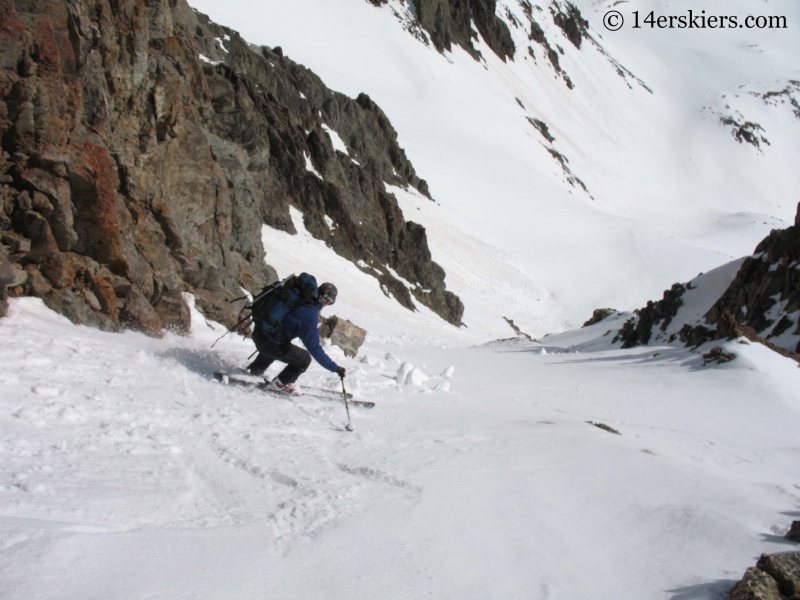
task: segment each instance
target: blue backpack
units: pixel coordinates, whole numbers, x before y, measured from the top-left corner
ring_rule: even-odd
[[[304,304],[312,304],[316,301],[318,290],[316,279],[311,275],[304,272],[299,275],[292,275],[283,280],[266,287],[261,292],[245,305],[244,310],[249,310],[253,323],[265,333],[279,337],[283,333],[280,329],[280,321],[293,309]]]

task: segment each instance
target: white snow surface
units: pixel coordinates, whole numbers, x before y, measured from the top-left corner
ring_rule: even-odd
[[[212,371],[245,365],[253,345],[231,335],[209,348],[224,329],[193,311],[192,335],[155,340],[136,333],[113,334],[73,325],[32,298],[12,299],[10,314],[0,325],[0,597],[10,600],[52,599],[393,598],[720,598],[761,553],[791,550],[782,537],[800,506],[797,430],[800,426],[800,368],[760,345],[725,344],[739,357],[726,365],[702,367],[700,354],[672,347],[578,351],[556,340],[546,346],[515,340],[452,348],[389,344],[371,335],[354,360],[329,345],[333,358],[348,369],[347,390],[378,405],[370,410],[350,406],[355,432],[346,432],[344,405],[307,396],[279,400],[256,390],[215,383]],[[338,379],[314,364],[300,383],[337,389]],[[616,436],[587,422],[606,424],[622,433]]]
[[[329,127],[328,125],[323,123],[322,127],[330,137],[333,145],[334,149],[343,153],[349,156],[349,152],[345,144],[337,132]]]
[[[772,228],[783,226],[794,217],[800,129],[786,104],[769,105],[747,92],[780,89],[797,74],[800,39],[791,31],[603,31],[600,19],[612,0],[578,2],[605,49],[654,91],[618,74],[607,58],[586,41],[578,52],[551,23],[546,3],[540,21],[576,88],[569,91],[534,45],[538,62],[525,58],[524,33],[514,29],[518,60],[505,65],[479,42],[486,62],[476,62],[458,47],[443,57],[404,31],[391,8],[412,19],[414,5],[394,0],[380,9],[362,0],[231,0],[224,5],[195,0],[191,4],[256,44],[278,45],[339,92],[369,94],[387,113],[419,175],[428,181],[435,201],[389,185],[407,218],[425,225],[433,258],[445,268],[447,286],[465,302],[464,328],[451,326],[421,304],[409,312],[382,290],[368,265],[347,262],[306,231],[300,211],[290,210],[297,236],[263,227],[265,258],[281,277],[306,270],[340,288],[336,305],[327,310],[368,329],[366,343],[352,360],[329,344],[325,350],[347,370],[347,390],[376,408],[350,407],[355,432],[347,433],[344,405],[303,396],[286,400],[213,381],[213,371],[247,365],[253,344],[226,332],[191,306],[192,334],[152,339],[136,333],[112,334],[74,325],[33,298],[12,299],[8,317],[0,322],[0,597],[12,600],[124,600],[493,598],[719,599],[761,554],[795,549],[781,538],[800,513],[800,368],[760,344],[721,343],[736,359],[726,364],[702,366],[709,344],[692,351],[667,341],[682,323],[698,323],[754,245]],[[659,297],[672,283],[695,279],[674,322],[647,347],[624,351],[611,339],[631,313],[623,312],[589,328],[568,330],[603,305],[629,311]],[[738,145],[718,121],[729,109],[763,125],[770,146]],[[785,14],[796,24],[800,4],[708,1],[703,8],[725,14]],[[570,185],[526,117],[544,120],[588,193]],[[696,3],[641,1],[616,4],[614,8],[678,14]],[[339,379],[313,363],[300,386],[339,389]],[[495,340],[513,335],[503,316],[540,341]],[[520,14],[517,3],[500,0],[499,6]],[[588,422],[614,427],[616,436]]]
[[[306,165],[306,170],[312,173],[321,180],[325,180],[322,176],[315,168],[312,161],[310,156],[304,152],[304,157]]]

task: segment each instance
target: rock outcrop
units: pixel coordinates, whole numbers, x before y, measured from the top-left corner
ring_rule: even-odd
[[[321,339],[328,339],[332,344],[341,348],[347,357],[355,357],[364,341],[367,333],[364,329],[356,325],[350,321],[336,316],[328,318],[321,318],[322,323],[319,328],[319,334]]]
[[[476,59],[481,59],[481,54],[473,44],[477,39],[476,31],[495,54],[505,61],[514,59],[517,50],[509,26],[529,28],[528,39],[542,46],[544,53],[557,72],[562,72],[559,62],[559,53],[550,45],[541,26],[533,15],[534,8],[529,0],[520,0],[520,5],[530,25],[525,27],[518,18],[506,7],[503,19],[497,15],[497,0],[415,0],[413,13],[409,17],[401,15],[395,8],[395,13],[402,21],[411,18],[414,23],[405,23],[405,28],[427,44],[429,39],[439,52],[450,51],[454,45],[460,46]],[[564,36],[579,50],[584,39],[591,39],[588,21],[582,17],[579,9],[570,2],[562,0],[552,0],[549,10],[553,23],[563,31]],[[387,4],[389,0],[366,0],[373,5],[379,7]],[[568,86],[573,87],[569,78],[564,74]],[[529,47],[528,52],[534,55],[533,47]]]
[[[800,521],[793,521],[790,530],[786,535],[785,538],[791,541],[800,543]]]
[[[794,225],[782,230],[773,230],[756,248],[753,256],[744,259],[733,281],[703,317],[701,323],[684,323],[677,335],[685,345],[697,346],[708,341],[741,337],[761,343],[782,354],[800,362],[800,343],[796,338],[800,333],[800,203]],[[656,330],[665,331],[683,304],[683,297],[690,284],[674,284],[658,302],[650,302],[631,317],[617,334],[615,341],[621,340],[623,348],[647,344]]]
[[[754,255],[745,260],[732,284],[706,315],[706,323],[715,325],[725,313],[729,313],[741,324],[751,327],[759,334],[769,339],[778,337],[790,330],[800,335],[800,254],[800,225],[796,224],[784,230],[774,230],[756,247]],[[799,344],[793,351],[800,352]]]
[[[277,278],[265,261],[260,232],[263,224],[294,233],[288,206],[302,210],[306,228],[342,256],[381,271],[380,286],[412,310],[412,297],[458,326],[464,305],[444,287],[444,271],[431,260],[424,228],[405,220],[395,198],[386,192],[383,182],[431,194],[397,143],[397,135],[383,111],[364,93],[355,100],[331,91],[313,73],[285,57],[279,48],[252,47],[234,32],[193,11],[184,0],[78,0],[69,3],[45,0],[34,3],[3,3],[0,8],[0,234],[10,262],[26,277],[17,292],[42,297],[47,305],[75,321],[111,330],[127,327],[157,335],[166,328],[185,332],[190,317],[181,292],[194,293],[198,308],[211,318],[232,326],[239,308],[228,302]],[[386,266],[414,285],[409,290]]]
[[[682,297],[686,290],[685,285],[676,283],[670,289],[665,291],[661,300],[655,302],[649,301],[645,307],[637,311],[636,317],[630,319],[625,323],[615,339],[622,340],[622,348],[629,348],[639,345],[646,345],[650,340],[654,326],[658,325],[663,332],[676,315],[682,303]]]
[[[599,323],[610,316],[617,314],[620,311],[610,308],[602,308],[600,309],[595,309],[591,318],[584,323],[581,328],[586,327]]]
[[[583,40],[590,37],[588,31],[589,27],[589,23],[581,14],[579,9],[571,3],[567,2],[563,7],[555,4],[551,6],[551,11],[555,24],[562,30],[569,41],[579,50]]]
[[[7,287],[14,283],[15,275],[15,269],[8,259],[6,249],[0,245],[0,318],[6,317],[8,309],[8,296]]]
[[[800,553],[790,553],[783,555],[774,555],[762,554],[755,567],[748,568],[742,580],[733,587],[725,600],[777,600],[794,599],[800,597]]]
[[[416,0],[415,5],[418,20],[423,29],[427,31],[433,44],[440,52],[451,49],[453,44],[460,46],[477,59],[481,55],[472,43],[475,38],[472,27],[473,23],[488,46],[503,60],[513,59],[515,48],[510,32],[506,24],[495,15],[497,0]]]

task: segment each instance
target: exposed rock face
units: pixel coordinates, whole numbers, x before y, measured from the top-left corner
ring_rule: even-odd
[[[583,39],[589,37],[588,31],[589,25],[588,21],[582,17],[579,9],[572,4],[568,2],[565,8],[555,4],[550,8],[555,24],[562,29],[566,37],[576,48],[580,49]]]
[[[15,270],[7,257],[7,253],[4,247],[0,245],[0,318],[6,317],[8,309],[8,298],[7,287],[13,283],[15,278]]]
[[[800,594],[800,553],[792,553],[783,555],[773,555],[763,554],[755,567],[767,573],[777,582],[780,592],[785,596],[790,597]]]
[[[322,323],[319,328],[319,332],[320,338],[325,338],[330,339],[331,343],[341,348],[347,357],[355,357],[364,341],[367,333],[363,328],[359,327],[348,320],[335,316],[325,319],[321,319]]]
[[[791,541],[800,542],[800,521],[793,521],[790,530],[786,535],[785,538]]]
[[[515,324],[513,320],[503,316],[504,319],[509,325],[518,337],[524,338],[530,341],[535,341],[530,335],[524,332]]]
[[[748,568],[742,580],[733,587],[725,600],[784,600],[797,598],[800,593],[800,553],[790,553],[783,555],[774,555],[762,554],[755,567]]]
[[[614,309],[608,308],[603,308],[599,309],[595,309],[591,318],[584,323],[581,327],[587,327],[596,324],[613,315],[618,313],[618,311]]]
[[[774,230],[756,247],[754,255],[745,259],[732,283],[704,316],[704,324],[684,324],[679,333],[681,341],[688,345],[697,346],[707,341],[743,337],[763,344],[784,355],[800,361],[800,343],[787,347],[786,340],[776,340],[787,332],[800,336],[800,224],[800,204],[796,224],[783,230]],[[686,286],[675,283],[659,302],[650,302],[625,324],[614,340],[622,340],[624,348],[648,343],[656,326],[664,331],[678,312]]]
[[[733,587],[726,598],[726,600],[783,600],[775,580],[766,573],[755,567],[748,568],[742,580]]]
[[[518,28],[525,26],[506,6],[502,18],[497,16],[497,0],[414,0],[413,11],[400,11],[395,6],[392,11],[404,24],[404,28],[426,44],[431,40],[438,51],[450,51],[453,45],[461,46],[477,60],[482,56],[473,43],[477,38],[475,28],[494,53],[505,61],[514,60],[516,48],[508,25]],[[579,9],[567,0],[551,0],[549,11],[555,25],[563,31],[565,36],[576,48],[580,49],[583,39],[591,39],[588,21],[582,17]],[[533,16],[534,7],[529,0],[518,0],[521,7],[530,24],[529,40],[539,44],[557,72],[562,72],[559,62],[559,54],[548,42],[541,26]],[[366,0],[378,8],[387,4],[389,0]],[[564,79],[569,87],[573,87],[569,77],[563,74]],[[535,58],[534,49],[530,46],[527,51]],[[535,10],[544,12],[538,5]],[[559,46],[560,54],[565,53]]]
[[[394,197],[385,192],[384,181],[431,195],[397,143],[397,136],[385,114],[364,93],[354,100],[330,91],[314,74],[283,56],[280,49],[252,48],[234,32],[212,23],[181,0],[84,0],[67,3],[45,0],[34,3],[5,3],[0,6],[0,140],[0,235],[11,260],[27,275],[22,292],[42,297],[49,306],[75,321],[112,330],[129,326],[156,335],[165,328],[184,331],[190,315],[180,293],[192,292],[205,315],[232,326],[238,309],[227,301],[241,295],[241,287],[254,292],[277,276],[265,263],[260,234],[262,223],[294,233],[289,205],[303,211],[307,229],[347,259],[364,262],[385,272],[380,283],[406,306],[413,309],[412,295],[453,324],[460,324],[464,305],[444,287],[444,271],[431,261],[424,227],[405,221]],[[386,264],[417,287],[411,291],[382,267]],[[335,150],[330,132],[338,132],[350,155]]]
[[[610,433],[618,435],[622,435],[619,431],[603,423],[598,423],[590,421],[587,421],[587,423]]]
[[[623,343],[621,348],[629,348],[648,343],[652,334],[652,327],[658,324],[663,332],[677,313],[682,303],[682,297],[686,290],[684,284],[674,284],[671,289],[665,291],[661,300],[656,302],[649,301],[645,307],[637,311],[637,317],[627,321],[614,340],[621,339]]]
[[[724,352],[722,347],[718,346],[714,346],[708,353],[703,353],[703,364],[704,366],[709,363],[723,364],[731,361],[735,359],[736,355],[732,353],[728,353]]]
[[[503,60],[514,57],[515,48],[510,32],[505,23],[495,15],[497,0],[416,0],[415,5],[420,24],[428,32],[435,47],[440,51],[451,50],[453,44],[459,45],[476,58],[480,56],[473,44],[474,35],[472,28],[473,23],[488,46]]]
[[[758,123],[747,121],[742,123],[730,116],[724,116],[720,118],[720,123],[731,128],[731,133],[733,137],[739,144],[743,143],[747,143],[752,145],[758,149],[761,149],[761,143],[771,144],[763,134],[764,130]]]
[[[800,226],[795,225],[783,230],[775,230],[756,247],[754,255],[745,260],[732,284],[707,314],[705,319],[708,324],[716,324],[727,311],[741,324],[751,327],[759,334],[770,340],[793,328],[795,333],[800,333],[800,318],[800,254]],[[779,304],[784,304],[778,315],[772,309]],[[800,353],[800,346],[793,351]]]
[[[512,29],[525,31],[529,43],[523,43],[523,51],[536,61],[540,51],[569,89],[575,88],[573,83],[558,57],[566,52],[559,43],[549,41],[545,30],[549,31],[550,39],[560,39],[562,35],[580,51],[584,41],[590,42],[611,64],[619,76],[626,80],[628,87],[633,89],[632,81],[653,93],[646,84],[609,55],[591,34],[589,24],[576,6],[567,0],[551,0],[546,10],[539,5],[534,6],[530,0],[517,0],[522,16],[511,9],[508,2],[499,5],[502,15],[495,14],[498,8],[497,0],[414,0],[367,0],[372,6],[381,7],[387,5],[406,31],[426,45],[432,43],[439,52],[451,50],[453,45],[461,46],[477,60],[483,58],[475,46],[476,30],[494,53],[504,60],[515,60],[517,50],[511,33]],[[546,20],[548,11],[553,25],[562,31],[557,33]],[[776,93],[769,97],[776,101],[784,92]],[[581,187],[586,187],[578,180]]]

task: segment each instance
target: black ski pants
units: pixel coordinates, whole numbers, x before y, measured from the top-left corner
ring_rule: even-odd
[[[305,350],[290,343],[283,345],[279,345],[270,340],[260,329],[256,328],[252,335],[258,351],[258,356],[248,367],[249,372],[254,375],[262,375],[275,360],[288,364],[277,377],[284,384],[294,383],[308,368],[312,360],[310,354]]]

